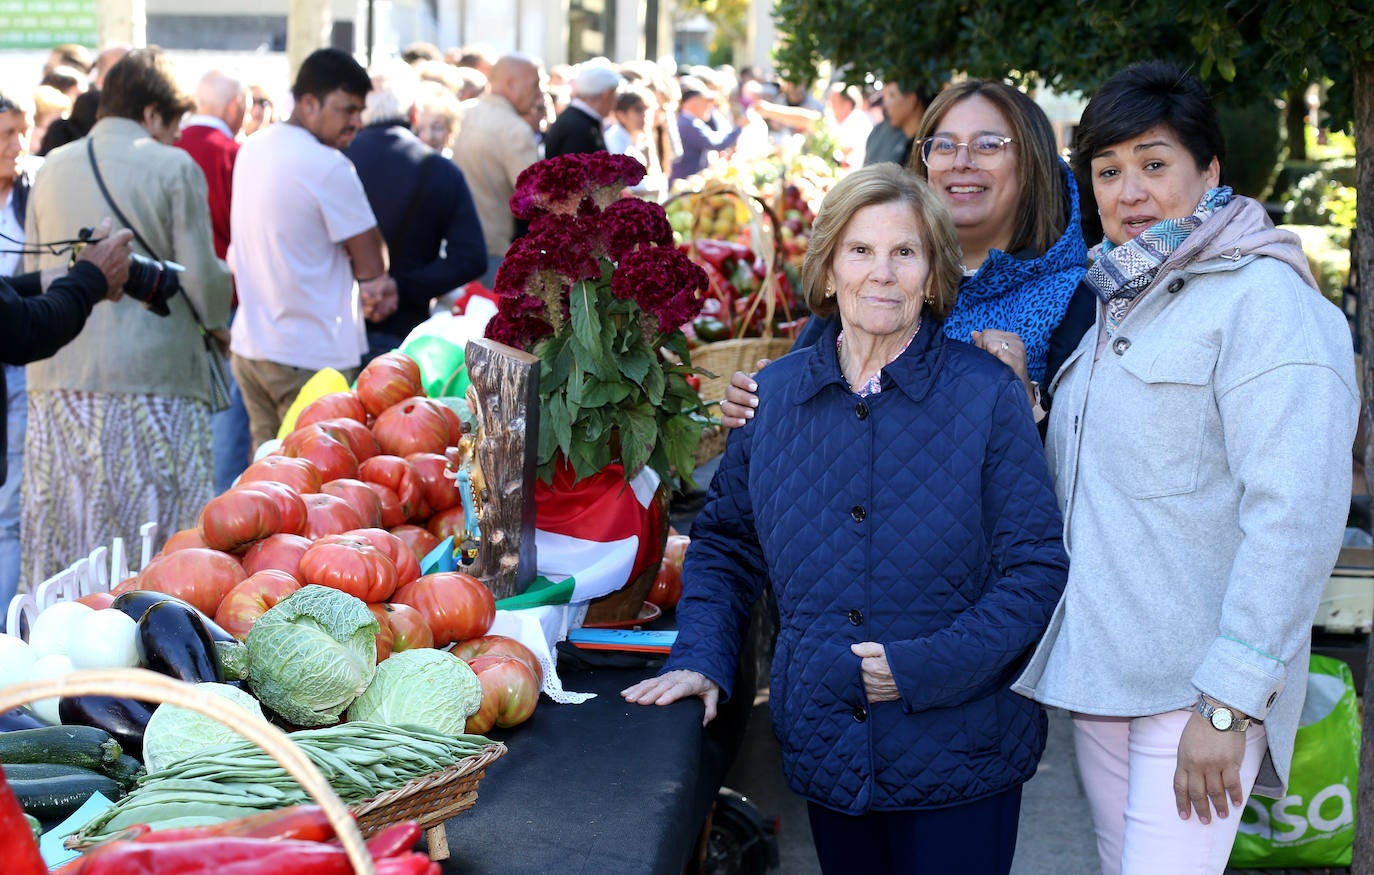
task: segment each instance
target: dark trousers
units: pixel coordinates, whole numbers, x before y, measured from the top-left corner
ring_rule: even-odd
[[[1010,871],[1016,840],[1021,798],[1021,785],[996,795],[961,805],[929,810],[871,812],[858,816],[839,813],[813,803],[808,803],[809,819],[822,872],[831,875],[1005,875]]]

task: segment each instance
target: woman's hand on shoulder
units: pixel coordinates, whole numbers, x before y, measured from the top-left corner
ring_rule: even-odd
[[[757,383],[753,380],[753,375],[742,371],[737,371],[732,377],[720,405],[721,423],[728,428],[742,427],[754,414],[754,409],[758,406]],[[757,361],[755,374],[772,362],[768,358]]]
[[[1035,401],[1034,392],[1028,371],[1026,350],[1024,342],[1017,333],[997,330],[971,331],[971,340],[974,345],[993,355],[1011,368],[1026,388],[1030,402],[1034,407]]]
[[[703,674],[688,670],[675,670],[640,682],[622,691],[622,697],[632,703],[644,705],[666,705],[694,696],[701,698],[705,707],[703,725],[710,723],[716,716],[721,688]]]

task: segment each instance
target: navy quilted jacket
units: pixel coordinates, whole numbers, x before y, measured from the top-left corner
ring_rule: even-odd
[[[1043,633],[1065,583],[1067,562],[1060,539],[1061,524],[1044,455],[1022,386],[1009,369],[979,349],[946,339],[938,324],[928,319],[904,354],[883,369],[882,392],[864,399],[850,392],[838,367],[835,324],[815,346],[786,355],[758,374],[760,403],[753,421],[732,433],[687,551],[677,644],[664,668],[701,671],[729,695],[749,606],[771,580],[781,619],[771,678],[771,710],[789,784],[800,796],[845,813],[946,806],[996,793],[1029,779],[1044,748],[1046,721],[1039,705],[1008,690],[1030,649]],[[883,643],[900,692],[899,701],[868,703],[851,643]]]

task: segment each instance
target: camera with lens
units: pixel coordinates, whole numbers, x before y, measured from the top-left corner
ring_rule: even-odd
[[[181,290],[179,276],[185,269],[182,265],[169,261],[159,261],[135,252],[131,254],[128,277],[123,287],[123,292],[141,302],[148,310],[162,317],[171,315],[166,303]],[[95,229],[81,228],[77,237],[84,243],[100,242],[91,239]]]

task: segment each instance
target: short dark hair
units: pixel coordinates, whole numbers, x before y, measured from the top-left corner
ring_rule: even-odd
[[[179,87],[166,57],[156,45],[129,52],[109,69],[105,77],[104,86],[99,93],[97,118],[118,117],[143,122],[145,107],[151,105],[164,122],[171,124],[194,108],[194,100]]]
[[[341,90],[348,94],[364,98],[372,89],[371,80],[366,70],[346,51],[331,47],[317,50],[309,55],[301,65],[291,89],[294,99],[299,102],[307,95],[313,96],[322,103],[331,92]]]
[[[1091,163],[1093,156],[1113,145],[1137,137],[1158,125],[1169,128],[1191,155],[1199,170],[1205,170],[1215,157],[1221,166],[1225,158],[1224,138],[1213,102],[1200,81],[1173,63],[1151,60],[1130,65],[1111,76],[1091,97],[1075,130],[1072,166],[1083,187],[1091,188]]]

